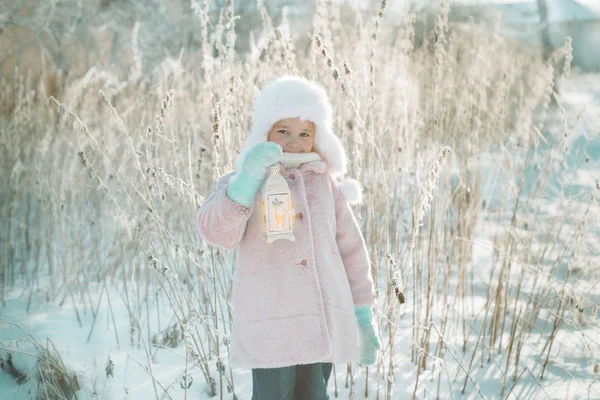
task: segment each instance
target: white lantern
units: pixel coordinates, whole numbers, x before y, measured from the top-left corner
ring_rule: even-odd
[[[269,168],[269,175],[266,181],[264,193],[264,201],[267,243],[271,243],[279,239],[286,239],[291,241],[295,241],[295,237],[292,231],[292,226],[294,211],[291,207],[291,195],[289,187],[284,177],[280,174],[278,165],[274,165]]]

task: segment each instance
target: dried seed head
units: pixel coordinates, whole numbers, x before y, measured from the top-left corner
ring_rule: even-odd
[[[77,154],[80,160],[80,161],[84,167],[87,167],[87,160],[83,152],[84,151],[79,151]]]
[[[406,300],[405,295],[396,288],[395,287],[395,292],[397,299],[399,303],[400,304],[405,304]]]
[[[196,363],[199,361],[200,357],[199,353],[189,345],[188,346],[188,353],[190,357],[191,360],[195,363]]]
[[[344,68],[345,72],[346,75],[349,76],[351,75],[351,69],[349,68],[347,60],[344,60],[343,63]]]
[[[315,35],[314,37],[316,45],[320,48],[322,47],[322,43],[321,39],[319,35]]]
[[[109,356],[105,369],[106,377],[114,377],[114,364],[110,357],[111,356]]]
[[[391,267],[392,266],[396,266],[396,265],[395,261],[393,257],[390,253],[386,252],[385,251],[385,256],[387,260]]]
[[[224,364],[219,360],[218,360],[216,364],[217,369],[219,373],[220,374],[224,374],[226,369]]]
[[[404,293],[404,283],[402,278],[397,268],[394,272],[392,279],[392,283],[396,297],[399,303],[399,304],[403,304],[407,301],[406,300]]]
[[[181,377],[180,383],[180,387],[185,390],[190,388],[193,382],[193,376],[189,375],[186,372],[182,378]]]
[[[594,379],[597,379],[600,374],[600,366],[597,362],[594,366],[593,373],[594,371]]]
[[[563,70],[565,75],[569,77],[571,69],[571,64],[573,60],[573,55],[572,38],[568,36],[565,40],[565,44],[564,57],[565,57],[564,68]]]
[[[213,134],[217,136],[217,140],[218,138],[218,134],[220,127],[220,118],[218,109],[215,107],[213,110]]]
[[[430,209],[430,203],[433,198],[433,191],[438,174],[444,161],[451,152],[451,147],[445,146],[437,158],[436,162],[428,175],[428,180],[425,184],[425,187],[422,194],[417,212],[417,219],[419,225],[422,222],[426,212]]]

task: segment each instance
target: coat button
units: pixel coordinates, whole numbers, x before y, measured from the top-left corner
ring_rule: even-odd
[[[291,180],[295,180],[295,173],[294,175],[293,173],[289,175],[289,177]]]
[[[300,212],[296,214],[295,217],[295,218],[299,219],[303,219],[303,214]]]
[[[307,265],[307,261],[306,259],[302,259],[299,263],[296,264],[299,265],[305,266]]]

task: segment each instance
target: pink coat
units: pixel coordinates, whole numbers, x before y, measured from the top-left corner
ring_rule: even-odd
[[[260,212],[252,212],[262,203],[262,193],[257,194],[254,205],[249,209],[227,198],[226,191],[231,173],[220,178],[216,189],[201,207],[198,218],[198,225],[201,236],[210,244],[236,249],[237,268],[234,274],[232,296],[233,318],[231,336],[230,360],[232,367],[251,368],[272,368],[319,362],[354,362],[359,360],[358,329],[353,307],[374,304],[374,294],[367,249],[357,222],[347,201],[322,160],[302,164],[299,169],[280,169],[290,188],[295,209],[294,228],[295,242],[279,240],[269,244],[263,236],[264,225]]]

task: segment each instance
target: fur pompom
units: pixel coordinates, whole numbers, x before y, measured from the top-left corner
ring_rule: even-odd
[[[350,204],[362,204],[362,186],[357,180],[350,178],[341,181],[339,185],[340,190],[344,195]]]

